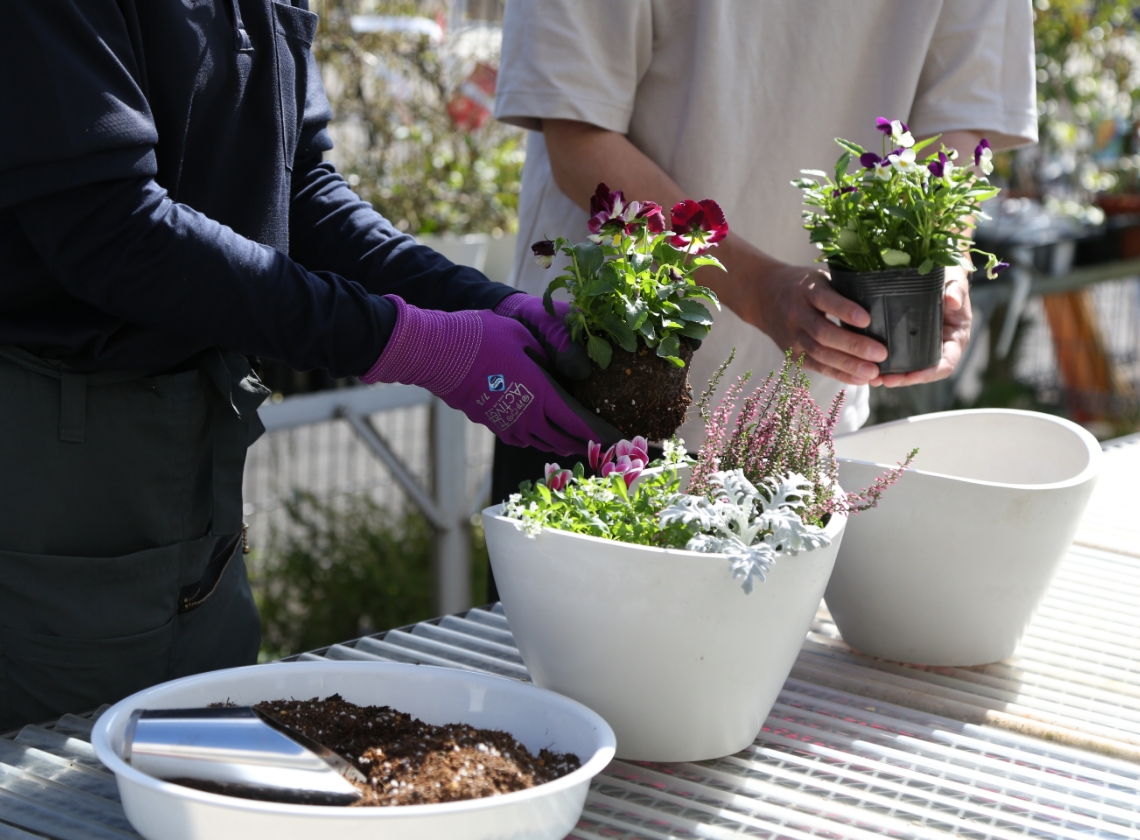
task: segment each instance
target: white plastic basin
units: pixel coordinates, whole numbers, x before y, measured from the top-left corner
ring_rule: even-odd
[[[148,840],[299,840],[319,837],[340,840],[481,840],[495,838],[563,838],[579,819],[591,778],[607,765],[614,753],[614,732],[597,714],[572,700],[518,681],[446,668],[388,663],[348,662],[303,662],[223,670],[190,677],[147,689],[117,703],[98,720],[91,739],[98,758],[115,773],[126,815],[136,830]],[[335,693],[359,705],[388,705],[435,725],[464,722],[475,727],[506,730],[534,753],[544,748],[577,754],[583,765],[571,774],[531,789],[489,798],[431,805],[354,808],[281,804],[241,799],[203,792],[151,778],[124,763],[120,757],[124,728],[133,709],[195,707],[228,700],[240,705],[281,698],[325,697]]]
[[[617,757],[636,760],[692,761],[728,755],[749,746],[756,738],[801,648],[823,594],[843,532],[845,518],[834,516],[827,529],[832,545],[778,560],[764,583],[756,582],[751,594],[744,593],[723,555],[645,547],[547,529],[532,539],[512,520],[498,515],[498,506],[484,510],[483,521],[491,562],[502,603],[521,654],[535,683],[579,700],[605,717],[617,735]]]
[[[1074,535],[1100,469],[1101,449],[1092,434],[1065,419],[1034,412],[998,409],[984,409],[927,414],[868,428],[836,439],[841,485],[851,491],[866,486],[915,446],[920,450],[912,468],[885,495],[877,508],[851,516],[825,599],[842,636],[854,648],[877,657],[919,664],[965,666],[995,662],[1011,655],[1045,593]]]

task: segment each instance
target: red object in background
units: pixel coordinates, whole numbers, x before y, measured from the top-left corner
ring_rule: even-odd
[[[491,116],[497,80],[497,68],[479,62],[471,74],[461,87],[459,93],[447,104],[447,111],[454,124],[462,130],[471,131],[481,128]]]

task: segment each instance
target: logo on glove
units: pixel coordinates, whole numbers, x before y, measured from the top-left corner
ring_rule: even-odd
[[[492,429],[500,432],[512,425],[535,400],[534,396],[523,384],[515,382],[506,388],[503,394],[486,414],[490,425]]]
[[[496,374],[487,376],[488,388],[491,392],[502,392],[506,390],[505,376],[501,374]]]

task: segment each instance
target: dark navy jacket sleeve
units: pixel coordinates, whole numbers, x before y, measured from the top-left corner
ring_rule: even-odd
[[[219,18],[189,19],[200,10],[224,14],[228,3],[202,3],[195,7],[137,5],[131,0],[37,0],[12,4],[0,67],[9,80],[0,93],[6,126],[0,142],[0,252],[17,252],[28,242],[27,266],[9,278],[0,265],[0,285],[16,289],[41,275],[74,299],[130,324],[153,330],[157,342],[187,349],[215,346],[283,360],[297,368],[325,367],[336,376],[362,374],[376,361],[394,327],[395,307],[377,295],[393,292],[420,306],[448,309],[492,306],[511,291],[410,241],[355,195],[320,155],[329,148],[328,106],[310,53],[304,82],[303,119],[291,168],[292,190],[258,220],[250,220],[250,186],[276,183],[272,171],[243,186],[243,161],[272,160],[260,131],[271,111],[250,111],[245,102],[267,106],[276,99],[270,65],[273,15],[307,15],[302,7],[260,0],[242,3],[256,50],[251,56],[229,54],[229,76],[178,112],[169,106],[183,88],[191,92],[204,65],[180,59],[179,45],[192,60],[196,30],[228,49],[232,49],[231,28],[219,39]],[[180,147],[179,142],[211,132],[234,137],[241,150],[224,143]],[[61,323],[37,342],[65,346],[68,325]],[[0,314],[0,333],[19,334],[19,310],[8,308],[15,320],[6,327]],[[288,236],[274,234],[274,220],[287,215]],[[213,108],[212,123],[193,123],[206,104]],[[233,101],[244,109],[223,122]],[[247,84],[244,98],[233,98],[238,84]],[[40,324],[47,309],[34,312]]]

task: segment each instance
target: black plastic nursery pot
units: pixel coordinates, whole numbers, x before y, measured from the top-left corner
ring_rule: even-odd
[[[921,276],[916,268],[897,268],[877,271],[855,272],[834,265],[830,267],[832,289],[861,306],[871,315],[870,326],[860,329],[845,325],[846,329],[871,337],[884,344],[888,350],[887,359],[879,364],[880,373],[906,373],[931,367],[941,359],[943,314],[944,268],[940,266]]]

